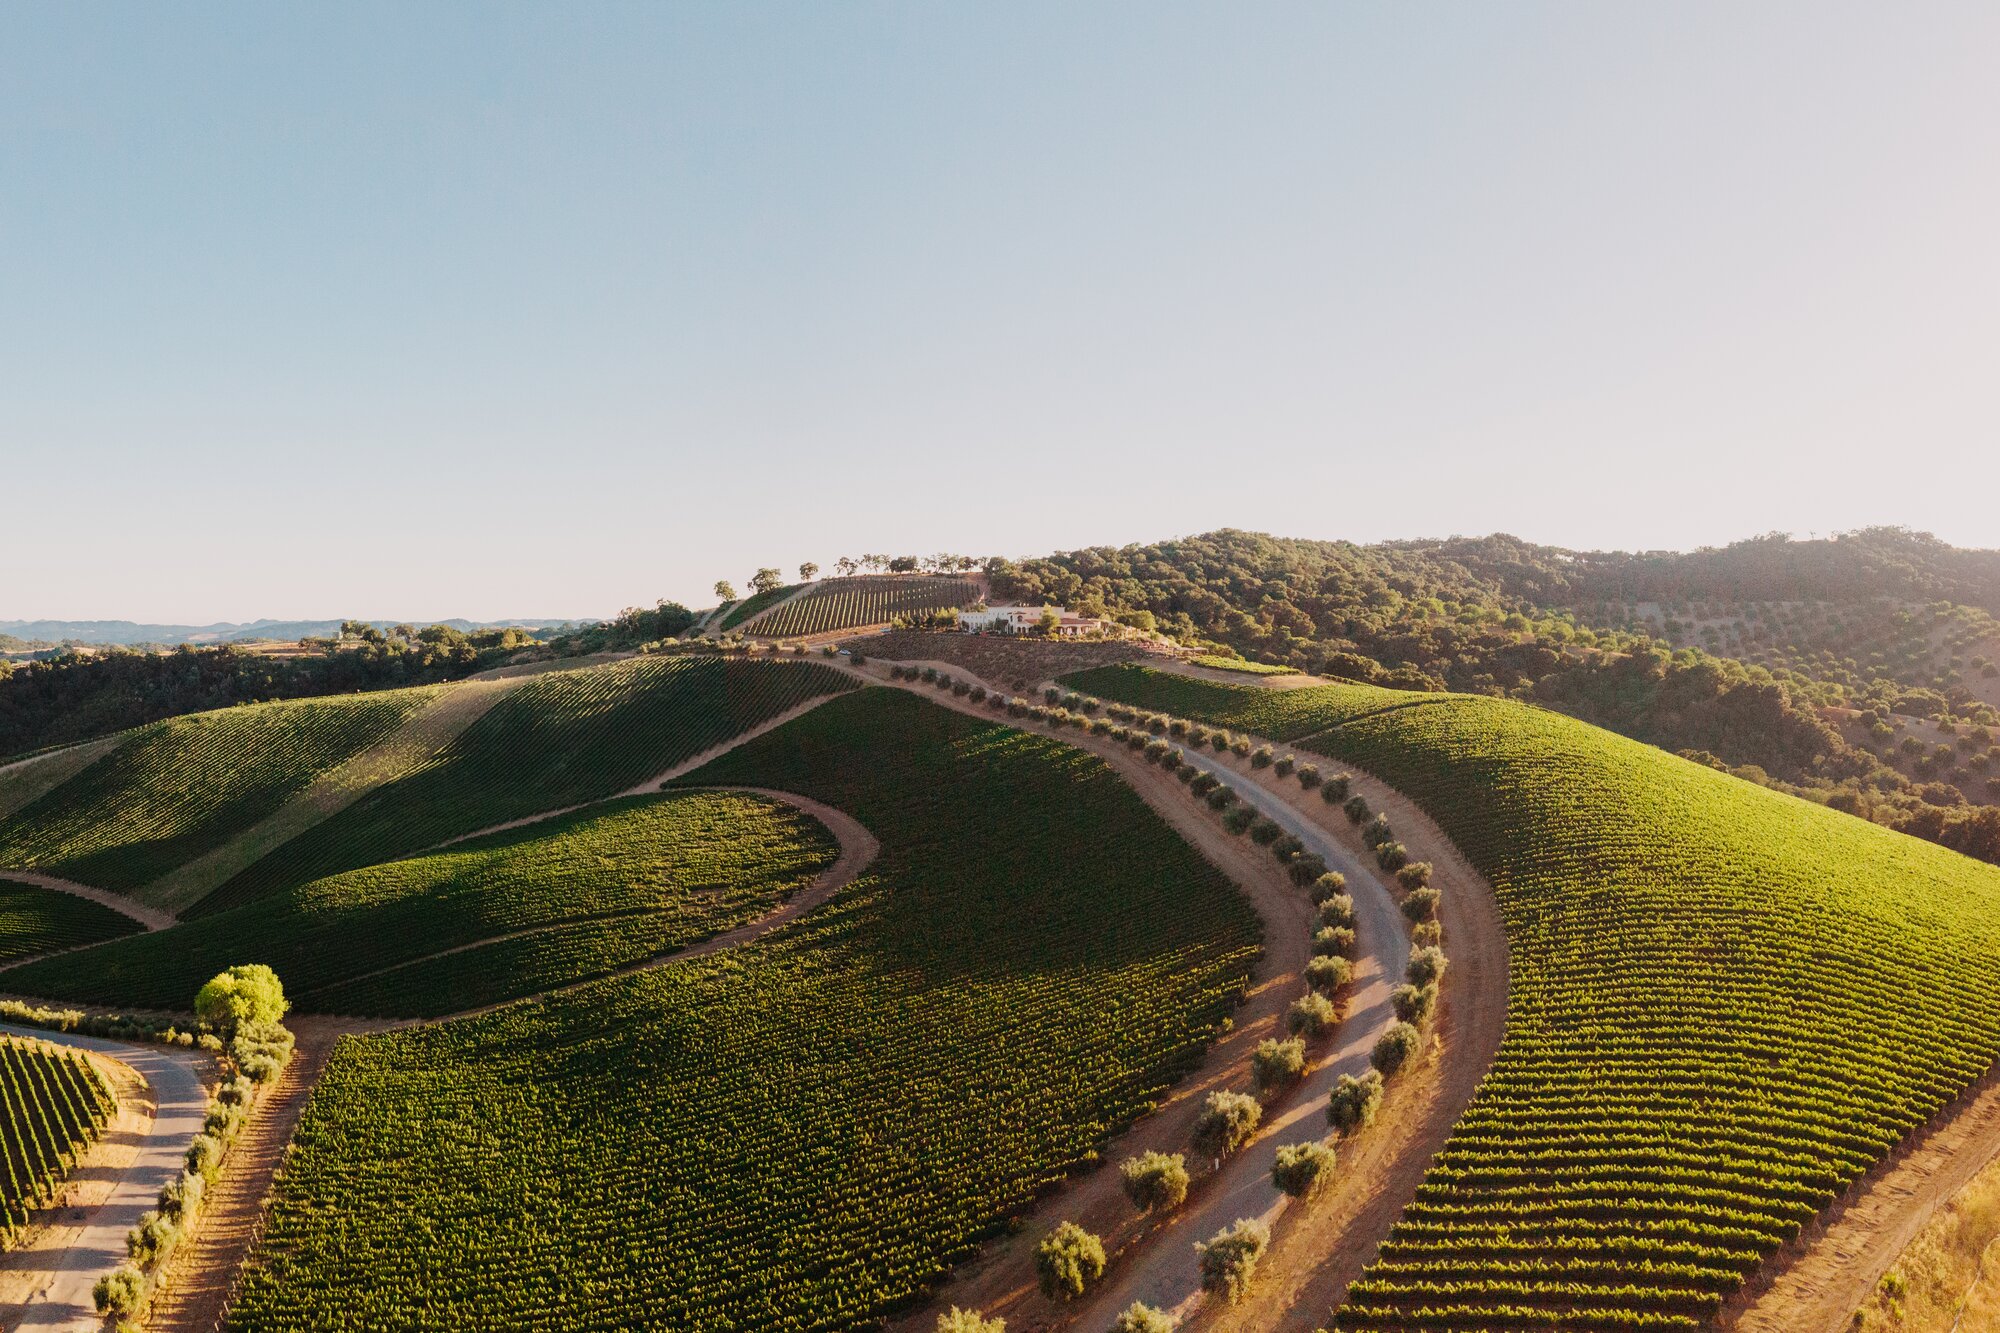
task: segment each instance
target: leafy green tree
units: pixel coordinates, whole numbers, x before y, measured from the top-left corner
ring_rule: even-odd
[[[1282,1192],[1294,1198],[1308,1198],[1331,1182],[1336,1161],[1336,1153],[1332,1147],[1319,1141],[1280,1146],[1276,1152],[1272,1170],[1273,1183]]]
[[[762,567],[756,571],[750,582],[753,593],[760,594],[773,592],[783,586],[782,571],[773,567]]]
[[[1344,1135],[1358,1132],[1372,1124],[1382,1102],[1384,1083],[1383,1074],[1372,1068],[1359,1077],[1344,1074],[1339,1077],[1329,1097],[1328,1118],[1331,1128]]]
[[[1306,1066],[1306,1052],[1303,1040],[1294,1037],[1285,1040],[1267,1039],[1261,1042],[1253,1053],[1252,1062],[1253,1079],[1260,1093],[1267,1095],[1292,1084],[1302,1077]]]
[[[197,1018],[226,1033],[233,1033],[241,1026],[256,1024],[276,1024],[290,1010],[280,980],[272,969],[262,964],[248,964],[230,968],[214,977],[200,988],[195,1000]]]
[[[936,1333],[1005,1333],[1006,1321],[1000,1318],[987,1319],[975,1311],[963,1310],[955,1306],[946,1313],[939,1315],[936,1325]]]
[[[1254,1219],[1240,1219],[1207,1242],[1197,1244],[1204,1290],[1220,1297],[1230,1304],[1238,1303],[1247,1292],[1259,1261],[1270,1244],[1270,1232],[1263,1222]]]
[[[1218,1090],[1208,1095],[1193,1132],[1195,1146],[1217,1160],[1247,1144],[1261,1120],[1262,1108],[1253,1096]]]
[[[1042,1292],[1052,1300],[1067,1301],[1081,1297],[1102,1275],[1108,1262],[1100,1239],[1072,1221],[1063,1221],[1045,1238],[1036,1249],[1036,1265]]]
[[[1406,1022],[1400,1021],[1391,1025],[1378,1040],[1371,1054],[1371,1064],[1385,1076],[1392,1076],[1408,1065],[1421,1048],[1421,1035],[1417,1028]]]
[[[713,592],[720,602],[727,603],[738,600],[738,596],[733,584],[726,580],[718,580],[713,587]]]
[[[1173,1318],[1165,1312],[1139,1302],[1134,1302],[1114,1320],[1109,1333],[1171,1333],[1175,1326]]]
[[[819,566],[815,563],[809,561],[801,564],[798,568],[801,583],[809,583],[814,581],[819,571]]]
[[[1150,1151],[1125,1160],[1120,1166],[1122,1188],[1129,1200],[1143,1212],[1166,1211],[1179,1206],[1186,1197],[1189,1179],[1183,1155]]]

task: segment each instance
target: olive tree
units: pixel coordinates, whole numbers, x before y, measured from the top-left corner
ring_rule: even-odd
[[[1421,1035],[1417,1028],[1406,1022],[1399,1021],[1390,1026],[1378,1040],[1371,1054],[1371,1064],[1386,1077],[1394,1075],[1409,1064],[1421,1048]]]
[[[1064,1221],[1042,1240],[1036,1251],[1036,1266],[1042,1292],[1052,1300],[1065,1301],[1079,1298],[1102,1276],[1107,1262],[1105,1250],[1100,1239],[1072,1221]]]
[[[1006,1324],[1004,1319],[998,1318],[987,1319],[975,1311],[963,1310],[955,1306],[947,1312],[939,1315],[936,1325],[936,1333],[1005,1333]]]
[[[1373,1123],[1383,1096],[1384,1078],[1378,1070],[1370,1069],[1359,1077],[1345,1074],[1340,1076],[1330,1094],[1327,1113],[1330,1126],[1342,1135],[1355,1133]]]
[[[1309,1040],[1321,1038],[1337,1025],[1339,1016],[1337,1006],[1324,995],[1317,992],[1310,992],[1293,1002],[1286,1014],[1287,1031]]]
[[[1175,1320],[1165,1312],[1139,1302],[1135,1302],[1116,1318],[1111,1326],[1110,1333],[1171,1333],[1175,1326]]]
[[[1128,1199],[1143,1212],[1165,1211],[1179,1206],[1186,1197],[1189,1181],[1184,1155],[1149,1151],[1126,1160],[1120,1165],[1121,1185]]]
[[[1252,1078],[1259,1092],[1266,1095],[1288,1086],[1302,1077],[1306,1066],[1306,1052],[1303,1040],[1295,1037],[1285,1040],[1267,1039],[1259,1044],[1252,1056]]]
[[[1230,1304],[1236,1304],[1247,1293],[1258,1263],[1270,1244],[1270,1233],[1266,1224],[1254,1219],[1239,1219],[1232,1226],[1217,1233],[1210,1241],[1197,1244],[1204,1290],[1220,1297]]]
[[[1353,968],[1350,960],[1339,956],[1315,956],[1308,961],[1304,974],[1307,984],[1320,993],[1330,995],[1352,980]]]
[[[1346,883],[1344,875],[1335,871],[1328,871],[1314,880],[1311,887],[1311,897],[1315,904],[1323,903],[1333,897],[1344,894]]]
[[[1427,1022],[1435,1012],[1438,992],[1435,984],[1420,987],[1405,983],[1394,990],[1391,995],[1392,1005],[1399,1019],[1406,1023],[1419,1026]]]
[[[1247,1143],[1261,1121],[1262,1108],[1255,1098],[1241,1093],[1220,1091],[1209,1094],[1194,1127],[1193,1139],[1196,1146],[1217,1161]]]
[[[1320,1142],[1306,1142],[1278,1147],[1272,1169],[1272,1182],[1280,1191],[1293,1198],[1308,1198],[1331,1181],[1336,1161],[1336,1153],[1332,1147]]]

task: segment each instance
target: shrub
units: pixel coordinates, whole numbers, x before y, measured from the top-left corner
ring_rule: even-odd
[[[1190,783],[1190,789],[1197,795],[1204,796],[1220,785],[1220,780],[1211,773],[1203,770],[1195,776]]]
[[[1223,818],[1223,823],[1226,829],[1233,834],[1241,835],[1248,831],[1257,820],[1255,812],[1247,807],[1238,807],[1229,810]]]
[[[1414,923],[1434,919],[1441,895],[1437,889],[1426,887],[1414,890],[1406,897],[1401,906],[1404,915]]]
[[[1210,734],[1210,746],[1218,753],[1226,752],[1231,748],[1234,738],[1226,729],[1217,729]]]
[[[220,1166],[222,1155],[222,1144],[213,1136],[205,1132],[193,1137],[185,1154],[185,1162],[188,1172],[206,1179],[211,1179]]]
[[[1399,868],[1396,873],[1397,882],[1404,888],[1411,890],[1428,887],[1433,867],[1427,862],[1412,862]]]
[[[1355,920],[1353,899],[1345,893],[1339,893],[1322,900],[1318,906],[1318,924],[1322,926],[1343,927],[1353,927]]]
[[[952,684],[952,691],[955,696],[964,697],[970,694],[972,687],[963,680],[955,680]]]
[[[1303,843],[1295,835],[1285,834],[1272,842],[1271,851],[1280,861],[1288,864],[1303,851]]]
[[[1295,757],[1288,755],[1276,759],[1272,765],[1275,775],[1282,778],[1290,776],[1296,768],[1296,762]]]
[[[1333,1130],[1344,1135],[1353,1133],[1372,1125],[1380,1106],[1384,1085],[1383,1074],[1371,1068],[1359,1077],[1344,1074],[1339,1077],[1329,1097],[1328,1120]]]
[[[1328,872],[1324,858],[1314,853],[1300,853],[1293,857],[1287,867],[1289,876],[1294,884],[1301,887],[1307,887],[1313,885]]]
[[[984,702],[989,694],[983,685],[972,685],[970,689],[969,698],[974,702]]]
[[[939,1316],[936,1325],[936,1333],[1005,1333],[1005,1320],[999,1318],[987,1319],[975,1311],[967,1311],[954,1306],[951,1310]]]
[[[1349,800],[1351,788],[1351,778],[1345,774],[1337,774],[1324,780],[1321,789],[1322,798],[1329,804],[1338,804]]]
[[[1191,726],[1187,733],[1187,739],[1190,745],[1197,749],[1207,748],[1210,737],[1210,732],[1206,727],[1198,726]]]
[[[1392,1004],[1399,1019],[1405,1023],[1420,1026],[1428,1022],[1435,1011],[1438,993],[1436,984],[1420,987],[1405,983],[1394,990],[1391,996]]]
[[[1251,763],[1254,768],[1262,769],[1272,764],[1274,757],[1272,749],[1268,746],[1260,746],[1251,755]]]
[[[1418,1030],[1407,1022],[1399,1021],[1388,1028],[1376,1044],[1371,1054],[1371,1064],[1385,1076],[1392,1076],[1406,1066],[1419,1051],[1421,1044],[1421,1036]]]
[[[1421,947],[1428,947],[1440,945],[1442,938],[1442,924],[1434,920],[1413,924],[1411,931],[1412,944]]]
[[[1308,960],[1304,973],[1308,985],[1318,992],[1330,995],[1351,981],[1353,973],[1352,965],[1346,957],[1332,956],[1316,956]]]
[[[145,1291],[144,1277],[138,1270],[128,1265],[122,1265],[98,1279],[92,1290],[95,1307],[100,1316],[121,1316],[136,1313],[142,1304]]]
[[[1322,903],[1345,892],[1345,877],[1340,872],[1329,871],[1316,878],[1311,887],[1311,896],[1316,905]]]
[[[1447,965],[1447,959],[1441,950],[1435,947],[1414,947],[1412,951],[1406,969],[1406,979],[1418,986],[1430,985],[1441,980]]]
[[[1209,1242],[1197,1244],[1204,1290],[1221,1297],[1230,1304],[1236,1304],[1246,1294],[1258,1263],[1269,1244],[1270,1232],[1262,1222],[1252,1219],[1239,1219],[1233,1226],[1217,1233]]]
[[[1150,1151],[1122,1162],[1120,1167],[1122,1188],[1129,1200],[1143,1212],[1165,1211],[1177,1207],[1185,1200],[1189,1179],[1183,1155]]]
[[[1154,738],[1145,742],[1143,746],[1143,755],[1147,762],[1156,765],[1160,764],[1169,750],[1168,744],[1160,739]]]
[[[142,1270],[154,1267],[168,1254],[180,1237],[180,1227],[174,1219],[167,1218],[156,1211],[147,1211],[141,1215],[138,1224],[127,1235],[128,1258]]]
[[[204,1121],[203,1132],[225,1143],[233,1138],[240,1127],[245,1115],[244,1108],[239,1104],[225,1104],[218,1102],[209,1111]]]
[[[1340,957],[1350,954],[1355,944],[1355,931],[1350,927],[1330,927],[1321,927],[1313,936],[1313,954],[1323,957]]]
[[[1195,1146],[1217,1160],[1238,1149],[1251,1138],[1261,1120],[1261,1107],[1255,1098],[1241,1093],[1220,1091],[1210,1093],[1192,1131]]]
[[[1050,686],[1043,689],[1043,699],[1046,704],[1053,705],[1059,702],[1064,692],[1060,687]]]
[[[1236,737],[1231,740],[1229,747],[1230,751],[1239,757],[1248,756],[1251,752],[1251,744],[1246,738]]]
[[[1324,995],[1315,991],[1310,992],[1294,1001],[1287,1011],[1286,1019],[1288,1031],[1306,1039],[1317,1039],[1329,1033],[1338,1023],[1339,1015],[1337,1006]]]
[[[1172,1333],[1175,1323],[1172,1317],[1159,1309],[1135,1302],[1120,1314],[1111,1326],[1110,1333]]]
[[[1156,735],[1165,733],[1168,729],[1170,720],[1165,714],[1154,714],[1148,716],[1145,721],[1145,728]]]
[[[196,1014],[202,1021],[226,1034],[247,1023],[277,1023],[289,1009],[280,981],[270,967],[260,964],[235,966],[218,974],[200,988],[195,1000]]]
[[[1307,1142],[1278,1147],[1272,1170],[1273,1185],[1292,1198],[1308,1198],[1331,1181],[1336,1161],[1334,1148],[1319,1142]]]
[[[205,1182],[201,1176],[184,1172],[181,1176],[163,1186],[156,1198],[159,1212],[178,1221],[183,1219],[198,1206],[205,1190]]]
[[[1391,871],[1399,869],[1408,863],[1407,849],[1402,843],[1392,841],[1377,845],[1375,849],[1376,858],[1382,869]]]
[[[1207,803],[1214,809],[1221,810],[1230,806],[1238,799],[1233,789],[1219,783],[1215,789],[1210,792],[1207,798]]]
[[[1253,1054],[1252,1065],[1253,1079],[1260,1093],[1268,1094],[1290,1085],[1303,1075],[1306,1065],[1305,1042],[1295,1037],[1287,1040],[1267,1039],[1260,1043]]]
[[[1174,737],[1186,737],[1189,732],[1189,724],[1185,719],[1175,718],[1170,720],[1168,730]]]
[[[1372,849],[1394,840],[1393,831],[1386,814],[1378,813],[1363,827],[1361,835],[1364,844]]]
[[[1036,1265],[1042,1292],[1053,1300],[1065,1301],[1081,1297],[1102,1275],[1106,1266],[1106,1255],[1100,1239],[1071,1221],[1064,1221],[1037,1246]]]
[[[1274,843],[1282,834],[1282,828],[1274,822],[1264,818],[1258,818],[1251,828],[1250,835],[1255,842],[1268,846]]]
[[[1308,790],[1320,787],[1322,780],[1320,771],[1316,765],[1308,763],[1300,766],[1297,771],[1297,778],[1302,787]]]
[[[1365,798],[1355,795],[1346,799],[1343,805],[1343,811],[1352,823],[1361,824],[1369,818],[1370,808]]]

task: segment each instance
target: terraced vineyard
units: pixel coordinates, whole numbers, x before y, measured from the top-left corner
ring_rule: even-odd
[[[1372,771],[1420,802],[1495,886],[1510,940],[1508,1034],[1493,1069],[1386,1244],[1336,1316],[1339,1329],[1694,1329],[1757,1267],[1901,1139],[1990,1069],[2000,1044],[2000,869],[1726,776],[1552,713],[1497,699],[1432,694],[1390,711],[1348,686],[1286,694],[1290,708],[1351,714],[1304,746]],[[1187,695],[1184,682],[1092,673],[1087,689],[1151,706]],[[1215,721],[1245,716],[1260,706],[1249,687],[1212,686],[1246,698],[1210,700]]]
[[[803,585],[795,584],[773,589],[767,592],[757,593],[735,605],[724,617],[718,627],[725,632],[740,627],[748,620],[794,592]]]
[[[906,576],[866,576],[832,580],[778,609],[752,628],[757,635],[773,637],[809,636],[888,622],[898,617],[969,606],[979,597],[977,586],[968,580],[952,577]]]
[[[248,957],[276,968],[301,1012],[428,1017],[546,990],[694,943],[762,914],[817,877],[835,858],[837,846],[818,822],[786,805],[742,793],[682,792],[615,801],[417,858],[340,874],[202,919],[18,970],[7,977],[10,989],[61,1000],[169,1008],[180,1006],[212,975]]]
[[[576,671],[552,672],[516,689],[422,766],[371,793],[249,867],[199,903],[187,916],[219,912],[312,880],[407,855],[515,819],[617,794],[714,745],[813,697],[854,688],[851,678],[816,662],[737,661],[708,657],[650,657]]]
[[[342,1042],[308,1108],[230,1325],[247,1333],[340,1328],[870,1329],[1165,1093],[1222,1025],[1257,953],[1257,920],[1229,883],[1177,837],[1099,760],[1058,743],[957,714],[903,693],[872,688],[837,699],[718,761],[691,780],[777,786],[845,808],[881,839],[878,861],[824,907],[760,942],[457,1023]]]
[[[29,1220],[30,1209],[46,1204],[73,1167],[80,1152],[95,1140],[114,1108],[110,1093],[82,1057],[36,1041],[0,1036],[0,1248],[11,1247]]]
[[[116,938],[142,929],[132,918],[94,901],[13,880],[0,873],[0,964]]]
[[[320,774],[383,739],[438,692],[435,687],[249,705],[168,720],[143,729],[115,749],[0,823],[0,865],[34,869],[102,887],[130,892],[223,843],[268,816]]]

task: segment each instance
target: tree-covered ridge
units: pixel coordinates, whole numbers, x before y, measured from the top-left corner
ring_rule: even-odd
[[[419,630],[404,625],[389,633],[356,623],[354,636],[335,645],[318,641],[307,651],[279,657],[234,646],[181,647],[165,653],[115,649],[22,663],[0,662],[0,758],[100,736],[169,717],[246,703],[389,689],[456,679],[493,664],[532,641],[518,630],[464,632],[442,625]]]
[[[1293,708],[1349,714],[1297,746],[1374,772],[1423,806],[1493,885],[1507,929],[1510,960],[1508,1034],[1488,1078],[1338,1321],[1341,1328],[1696,1327],[1724,1295],[1914,1127],[1984,1075],[2000,1048],[2000,870],[1732,778],[1545,710],[1502,699],[1430,694],[1408,707],[1381,709],[1334,685],[1305,691]],[[1125,668],[1078,681],[1103,695],[1159,708],[1170,698],[1204,721],[1255,687],[1164,682]]]
[[[20,969],[9,976],[12,989],[45,998],[120,1006],[176,1008],[209,976],[245,957],[276,969],[300,1012],[410,1017],[446,1014],[583,980],[698,942],[761,915],[815,879],[835,860],[835,842],[816,821],[789,806],[750,794],[699,791],[613,801],[426,855],[334,875],[234,909]]]
[[[1894,720],[1873,731],[1872,722],[1903,711],[1948,719],[1962,734],[2000,726],[2000,713],[1971,690],[1972,663],[1953,682],[1911,665],[1917,657],[1875,646],[1851,669],[1825,670],[1817,647],[1753,663],[1674,643],[1590,595],[1627,586],[1634,560],[1649,568],[1673,558],[1584,555],[1497,537],[1372,545],[1287,540],[1229,530],[1152,546],[1090,549],[994,569],[995,596],[1046,597],[1125,619],[1141,617],[1192,640],[1213,640],[1257,659],[1377,685],[1525,698],[1988,859],[2000,860],[2000,817],[1980,759],[1955,772],[1916,773],[1889,754],[1902,740]],[[1767,548],[1826,550],[1828,561],[1849,562],[1848,551],[1936,553],[1929,540],[1879,531],[1827,543],[1750,542],[1732,558],[1754,567],[1787,568]],[[1873,579],[1824,577],[1821,585],[1878,588],[1896,566],[1886,556],[1865,565]],[[1921,610],[1905,637],[1930,641],[1934,616]],[[1870,723],[1844,727],[1841,709],[1871,711]],[[1954,626],[1983,612],[1955,612],[1945,618]],[[1839,622],[1863,624],[1865,607]]]
[[[1056,742],[955,713],[898,691],[870,689],[843,696],[742,747],[689,780],[784,788],[845,809],[881,840],[876,862],[824,906],[762,941],[465,1021],[341,1043],[312,1097],[229,1324],[244,1333],[350,1327],[853,1330],[875,1328],[1064,1174],[1094,1161],[1109,1136],[1164,1095],[1223,1024],[1258,952],[1257,919],[1230,882],[1176,836],[1101,760]]]

